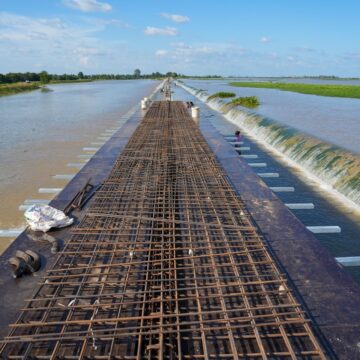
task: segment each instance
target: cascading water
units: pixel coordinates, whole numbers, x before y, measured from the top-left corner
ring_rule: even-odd
[[[321,181],[326,184],[339,193],[344,196],[358,208],[360,208],[360,156],[351,153],[334,145],[327,143],[291,127],[280,123],[272,119],[266,118],[258,114],[250,112],[238,107],[230,107],[225,101],[218,99],[214,99],[208,100],[209,94],[205,91],[197,89],[179,82],[179,85],[202,101],[207,103],[212,109],[222,112],[227,119],[235,124],[251,136],[260,141],[265,145],[275,150],[301,167]]]

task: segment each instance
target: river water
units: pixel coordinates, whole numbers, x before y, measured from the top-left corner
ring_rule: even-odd
[[[256,172],[278,172],[280,177],[263,179],[268,186],[291,186],[295,188],[295,192],[281,192],[275,194],[285,203],[313,203],[316,207],[312,210],[293,210],[294,215],[306,226],[330,226],[335,225],[341,227],[341,233],[315,234],[316,238],[336,257],[360,256],[360,213],[347,205],[325,186],[306,177],[301,167],[292,165],[284,161],[283,156],[274,156],[263,141],[257,141],[243,134],[244,145],[250,147],[249,151],[242,152],[245,154],[257,154],[257,160],[245,159],[246,162],[264,162],[267,166]],[[355,139],[351,146],[356,154],[359,149],[360,122],[355,119],[360,117],[360,100],[329,98],[291,93],[275,90],[229,87],[225,81],[212,81],[186,80],[185,84],[195,88],[205,90],[210,94],[220,91],[232,91],[240,95],[258,95],[264,104],[255,112],[260,112],[264,117],[272,117],[278,122],[279,118],[274,115],[279,114],[283,123],[301,129],[305,128],[302,121],[306,114],[312,120],[307,123],[313,136],[327,140],[323,130],[331,123],[335,121],[334,115],[328,111],[324,104],[327,103],[340,114],[342,114],[342,126],[337,134],[334,130],[332,140],[335,136],[340,147],[348,148],[349,139]],[[238,128],[234,122],[230,122],[224,117],[216,116],[214,111],[188,93],[186,100],[193,100],[200,108],[200,112],[224,135],[233,135]],[[360,284],[360,266],[345,268]],[[264,90],[266,100],[253,90]],[[309,109],[316,108],[319,118]],[[357,115],[353,111],[353,107],[357,107],[358,111]],[[181,97],[186,96],[184,91],[180,93]],[[346,106],[347,100],[351,100],[348,107]]]
[[[77,156],[82,153],[82,148],[94,146],[90,144],[104,131],[112,127],[129,109],[138,104],[143,97],[149,95],[159,83],[158,81],[144,80],[126,80],[122,81],[104,81],[74,84],[60,84],[47,86],[53,91],[47,92],[35,91],[16,95],[0,97],[0,228],[18,228],[24,224],[23,215],[18,209],[25,199],[51,199],[54,195],[38,194],[38,187],[62,187],[67,183],[63,180],[55,180],[50,177],[56,174],[75,174],[77,169],[67,167],[68,162],[79,163],[84,161]],[[0,252],[6,248],[12,239],[0,238]]]
[[[293,127],[320,139],[338,146],[360,155],[360,99],[339,98],[302,94],[272,89],[248,88],[233,87],[229,85],[229,81],[219,80],[186,80],[185,83],[198,89],[206,90],[210,95],[219,91],[235,92],[237,96],[257,96],[262,104],[254,111],[266,117],[272,118],[282,123]],[[327,84],[334,83],[339,84],[339,82],[333,81],[326,81],[307,79],[288,79],[287,82],[315,83],[323,83]],[[343,81],[340,84],[356,85],[360,85],[360,81],[353,80]],[[249,81],[253,79],[247,79],[238,79]]]
[[[152,92],[159,82],[137,80],[139,81],[110,81],[76,84],[63,84],[48,86],[54,91],[43,93],[38,91],[0,98],[0,228],[15,228],[24,224],[23,215],[17,208],[26,199],[50,198],[54,195],[38,194],[37,190],[41,187],[63,187],[67,181],[51,179],[52,174],[74,174],[78,170],[67,167],[67,163],[84,161],[76,156],[82,153],[82,148],[90,145],[104,131],[112,127],[130,108],[139,103],[140,99]],[[219,91],[233,91],[240,95],[258,95],[262,103],[258,110],[262,114],[311,133],[318,137],[359,153],[360,113],[360,100],[329,98],[264,89],[245,89],[229,87],[225,81],[209,81],[185,80],[188,84],[200,89],[206,89],[210,94]],[[316,236],[336,256],[360,256],[360,228],[359,215],[346,208],[315,184],[302,180],[301,172],[286,166],[250,139],[244,139],[251,148],[251,153],[259,154],[259,161],[265,161],[268,165],[266,171],[280,172],[280,178],[265,179],[269,186],[295,186],[295,192],[277,194],[285,202],[314,202],[315,210],[298,210],[294,212],[305,225],[339,225],[342,229],[341,234],[325,234]],[[215,120],[214,125],[224,134],[233,133],[236,127],[225,120]],[[11,239],[0,238],[0,252],[8,245]],[[356,267],[349,269],[360,282],[360,270]],[[186,99],[183,92],[181,100]]]

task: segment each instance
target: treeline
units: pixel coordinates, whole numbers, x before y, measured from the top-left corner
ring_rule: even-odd
[[[26,73],[14,73],[0,74],[0,83],[12,83],[28,81],[40,81],[40,73],[34,73],[28,72]]]
[[[183,78],[188,79],[186,78],[193,79],[222,79],[225,77],[218,75],[210,75],[198,76],[182,75],[180,74],[176,77],[181,78]]]
[[[305,76],[305,78],[312,79],[329,80],[359,80],[359,78],[357,77],[342,77],[331,75],[320,75],[316,76]]]
[[[5,84],[23,82],[36,82],[47,83],[53,81],[65,81],[88,80],[115,80],[138,79],[157,79],[169,77],[178,78],[222,78],[218,75],[194,76],[189,76],[172,72],[162,73],[158,72],[154,72],[150,74],[141,74],[141,70],[136,69],[133,74],[93,74],[87,75],[82,72],[75,74],[50,74],[45,71],[37,73],[33,72],[0,74],[0,83]]]
[[[150,74],[141,74],[140,70],[136,69],[133,74],[97,74],[85,75],[82,71],[77,74],[50,74],[45,71],[38,73],[31,72],[21,73],[14,73],[0,74],[0,83],[6,84],[10,83],[25,82],[35,82],[39,81],[45,83],[53,81],[65,81],[88,80],[110,80],[139,79],[155,79],[169,77],[178,77],[179,75],[173,72],[169,72],[164,74],[159,72],[154,72]]]

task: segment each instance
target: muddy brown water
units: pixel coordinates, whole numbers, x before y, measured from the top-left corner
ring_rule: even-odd
[[[44,93],[39,91],[5,97],[0,98],[0,229],[17,228],[25,225],[23,214],[18,209],[25,199],[52,199],[54,194],[39,194],[38,189],[42,187],[61,188],[66,185],[67,180],[56,180],[51,177],[57,174],[75,174],[79,169],[67,167],[67,163],[80,163],[85,161],[77,156],[85,153],[82,147],[98,147],[90,143],[101,141],[96,138],[107,130],[120,126],[126,119],[125,114],[145,96],[149,95],[160,82],[145,80],[129,80],[124,81],[106,81],[78,84],[61,84],[49,86],[52,91]],[[14,238],[0,238],[0,252],[4,251]]]

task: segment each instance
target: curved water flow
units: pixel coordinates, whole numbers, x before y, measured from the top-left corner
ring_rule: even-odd
[[[306,134],[292,127],[282,124],[277,121],[239,107],[233,108],[228,106],[225,101],[218,99],[207,100],[209,95],[206,91],[200,90],[182,83],[178,83],[179,85],[202,101],[207,103],[212,109],[222,112],[227,119],[238,126],[242,130],[255,139],[260,141],[276,154],[280,155],[288,162],[301,168],[308,176],[321,182],[327,190],[334,191],[350,206],[360,211],[360,156]]]

